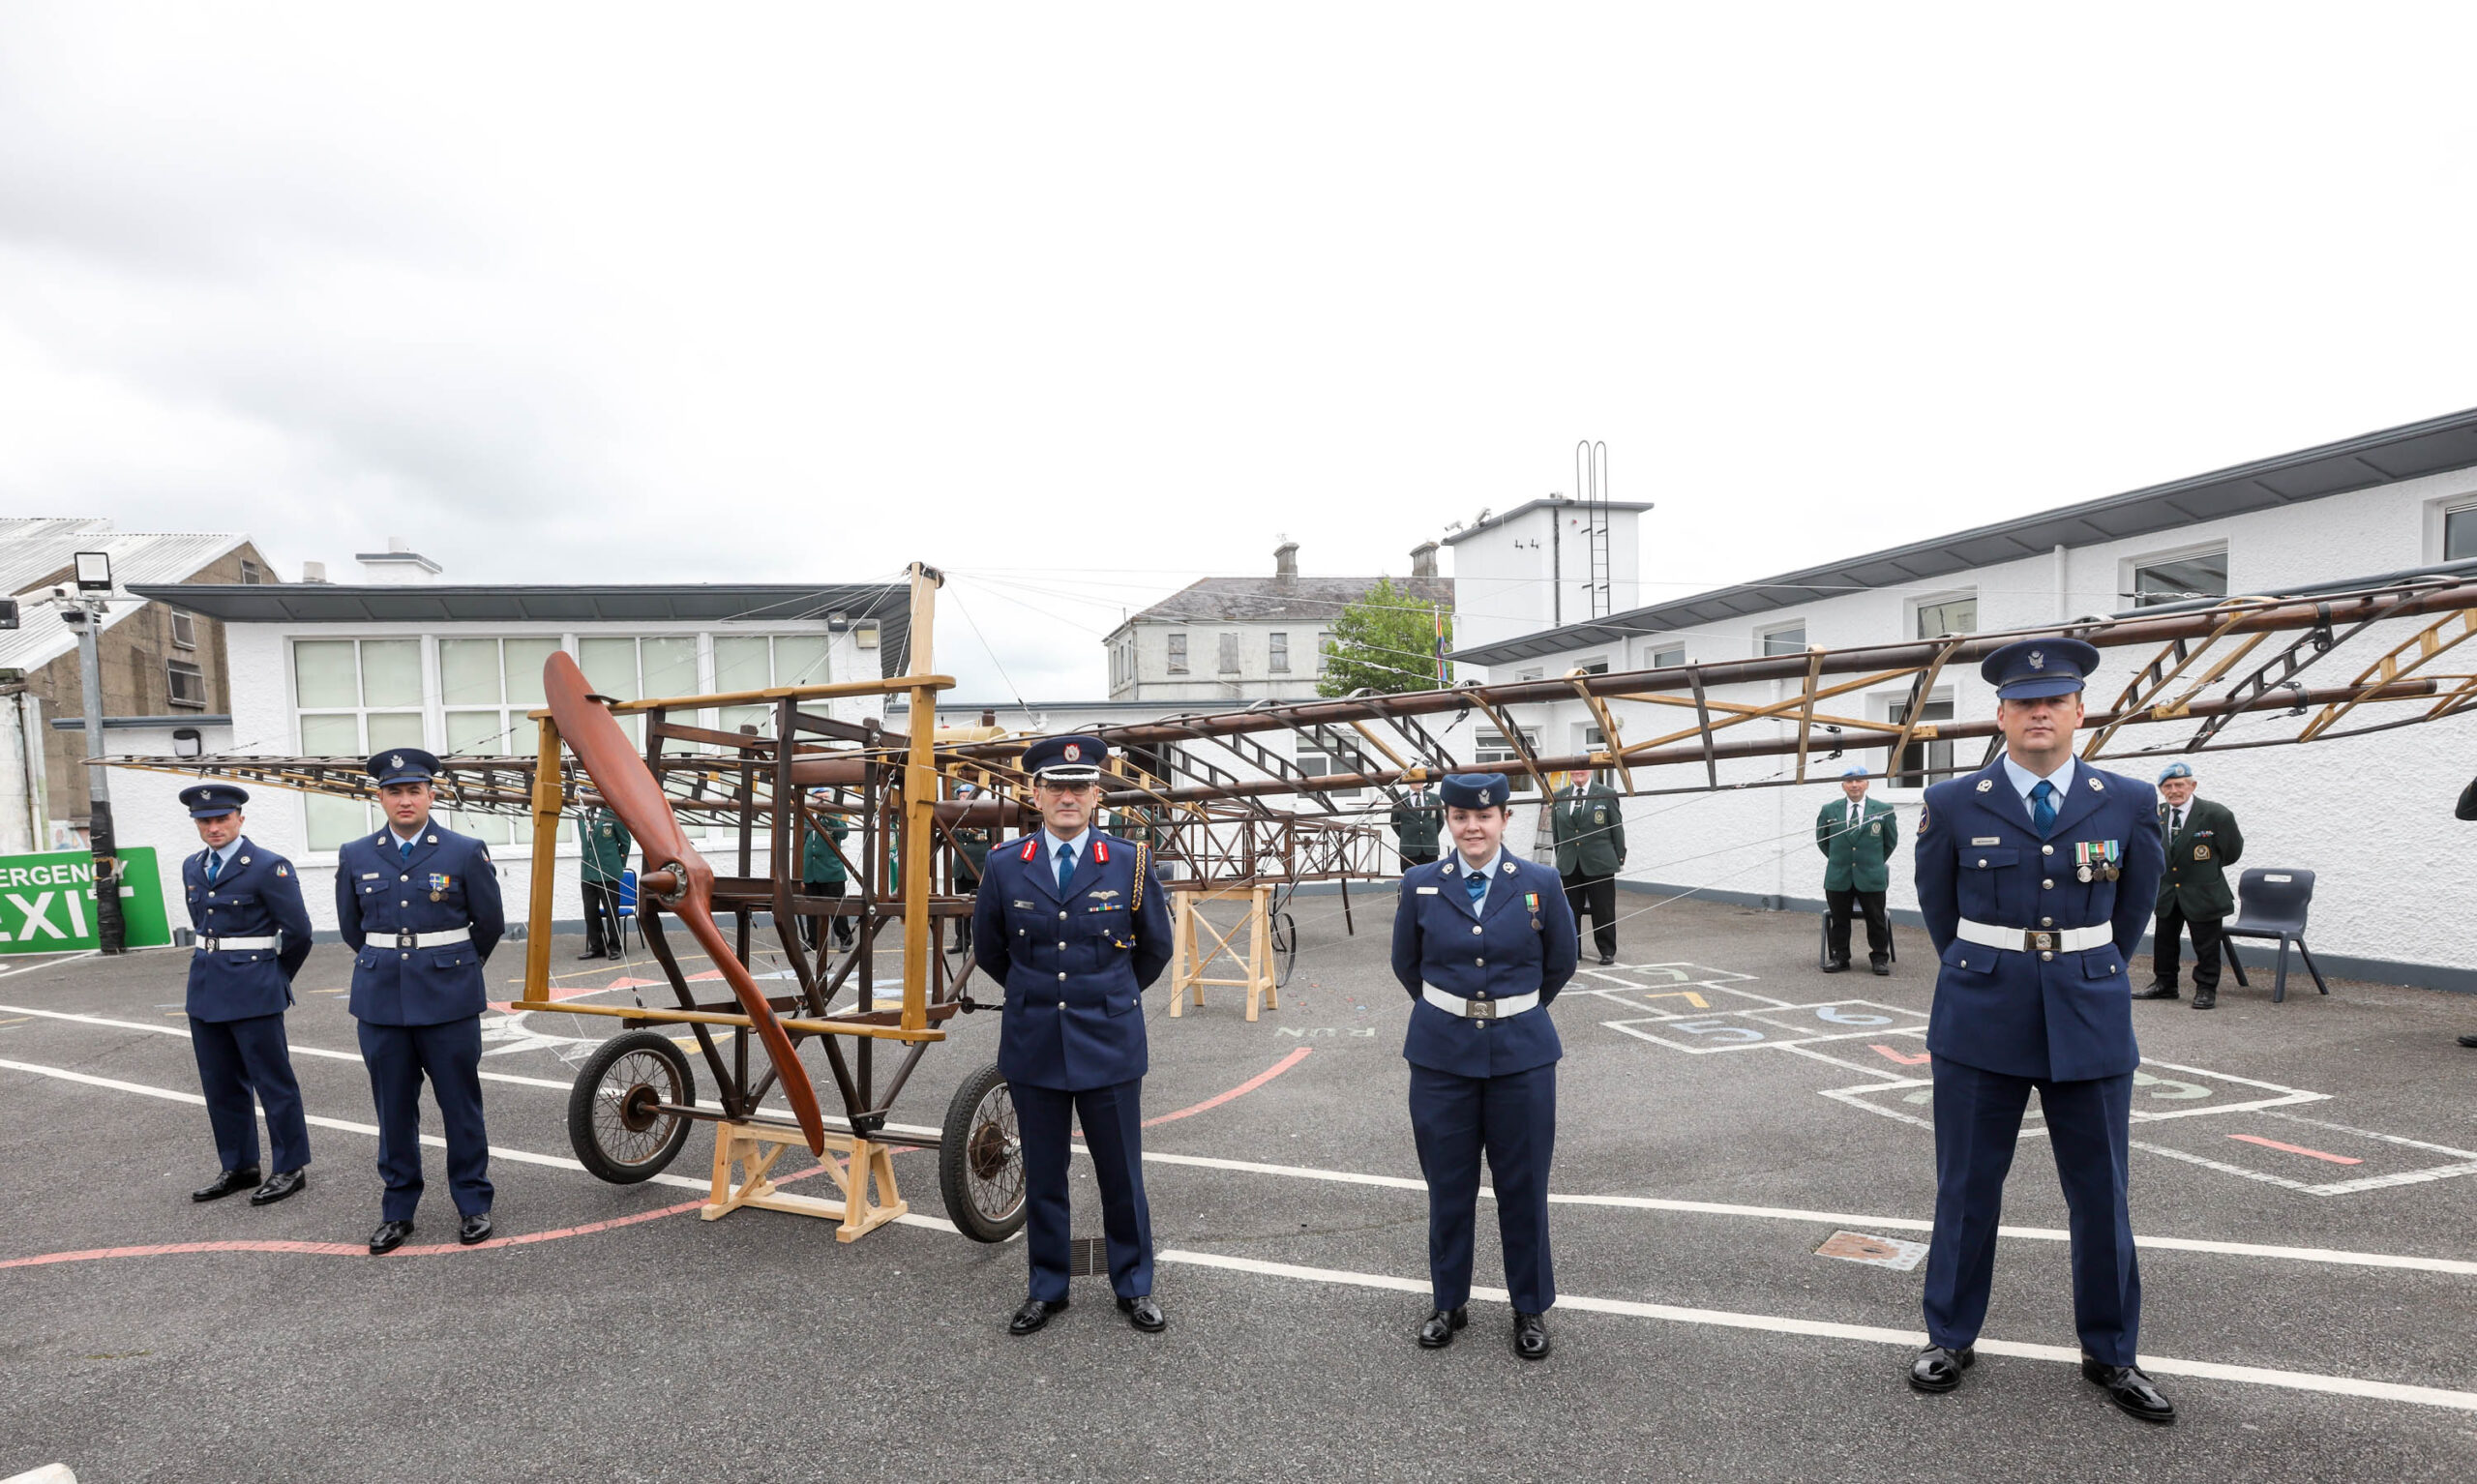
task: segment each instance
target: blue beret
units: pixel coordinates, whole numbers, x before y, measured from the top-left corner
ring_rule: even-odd
[[[433,781],[441,771],[439,761],[433,754],[415,748],[390,749],[371,757],[366,765],[370,775],[380,787],[395,783]]]
[[[1441,802],[1449,807],[1475,809],[1505,805],[1509,801],[1510,786],[1506,775],[1497,773],[1447,774],[1440,786]]]
[[[1853,763],[1843,769],[1841,776],[1845,778],[1865,778],[1869,776],[1869,771],[1864,763]]]
[[[1033,776],[1063,782],[1094,780],[1099,777],[1100,767],[1109,757],[1108,745],[1095,735],[1048,736],[1032,743],[1024,754],[1023,768]]]
[[[2159,774],[2159,782],[2163,784],[2172,779],[2190,779],[2193,777],[2193,771],[2186,762],[2179,760],[2169,764]]]
[[[1999,698],[2015,700],[2070,695],[2083,691],[2086,677],[2099,667],[2099,650],[2089,643],[2074,639],[2048,638],[2025,640],[2007,645],[1987,656],[1981,666],[1982,677],[1996,688]]]
[[[240,811],[248,798],[246,790],[227,784],[201,784],[182,790],[178,796],[181,803],[189,809],[194,818],[215,817]]]

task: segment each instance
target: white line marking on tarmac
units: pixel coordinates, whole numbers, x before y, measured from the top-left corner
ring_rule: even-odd
[[[42,1077],[194,1106],[204,1106],[205,1099],[198,1094],[23,1062],[0,1059],[0,1069],[18,1071]],[[492,1144],[488,1147],[491,1158],[583,1172],[585,1168],[577,1160]],[[375,1138],[381,1131],[374,1125],[307,1113],[304,1120],[312,1126]],[[710,1181],[658,1172],[646,1181],[710,1193]],[[953,1223],[938,1217],[910,1213],[896,1219],[898,1223],[954,1232]],[[427,1146],[445,1149],[445,1140],[440,1136],[422,1134],[419,1141]]]
[[[2477,1412],[2477,1392],[2145,1355],[2140,1362],[2146,1372],[2390,1401]],[[1711,1326],[1918,1348],[1926,1342],[1922,1332],[1838,1322],[1561,1294],[1557,1308]],[[1423,1294],[1431,1291],[1428,1281],[1174,1249],[1155,1252],[1155,1261],[1296,1280]],[[2078,1365],[2078,1349],[1981,1338],[1976,1347],[1992,1353]],[[1510,1302],[1506,1290],[1474,1287],[1471,1297],[1494,1303]]]
[[[40,961],[6,969],[0,971],[0,979],[55,966],[81,959],[96,956],[96,951],[90,950],[62,957],[45,958]]]

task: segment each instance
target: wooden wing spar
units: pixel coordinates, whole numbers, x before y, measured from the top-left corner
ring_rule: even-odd
[[[657,873],[671,876],[661,905],[681,921],[717,966],[748,1016],[770,1060],[787,1101],[814,1155],[824,1151],[824,1130],[819,1099],[791,1042],[752,973],[733,951],[713,916],[713,868],[688,840],[663,789],[603,700],[593,693],[572,656],[555,650],[545,663],[544,683],[548,707],[559,734],[588,775],[607,805],[630,832],[652,870],[641,880],[641,889],[651,889]]]

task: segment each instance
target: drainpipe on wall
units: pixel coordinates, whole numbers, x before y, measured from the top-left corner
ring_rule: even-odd
[[[2068,552],[2065,545],[2059,544],[2053,549],[2054,621],[2063,622],[2071,618],[2068,574]]]

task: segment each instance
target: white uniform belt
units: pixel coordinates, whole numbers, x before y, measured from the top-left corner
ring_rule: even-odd
[[[1458,1018],[1477,1020],[1504,1019],[1530,1011],[1539,1004],[1540,996],[1537,992],[1490,999],[1467,999],[1423,983],[1420,996],[1429,1004]]]
[[[2068,929],[2014,929],[1961,919],[1955,936],[1964,941],[1999,949],[2026,952],[2082,951],[2112,944],[2113,928],[2108,924]]]
[[[278,948],[279,938],[273,935],[263,936],[230,937],[200,936],[195,939],[194,946],[198,952],[212,952],[233,950],[264,950]]]
[[[468,942],[470,931],[467,927],[432,933],[416,933],[373,934],[368,938],[370,942],[385,946],[388,939],[392,939],[392,946],[402,949],[424,948]]]

